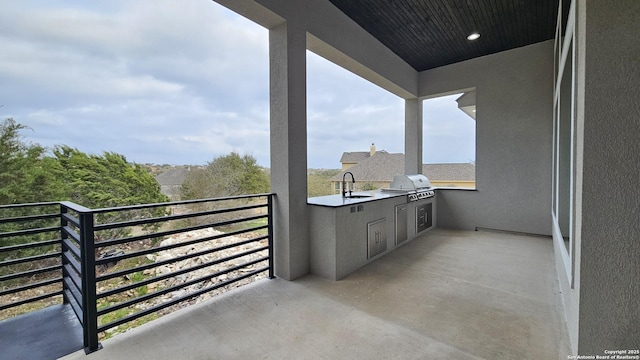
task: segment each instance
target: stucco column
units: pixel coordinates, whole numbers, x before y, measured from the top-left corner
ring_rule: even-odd
[[[422,101],[418,98],[405,100],[405,174],[422,174],[423,128]]]
[[[275,268],[275,276],[290,280],[309,273],[309,249],[306,172],[307,168],[306,99],[306,32],[301,27],[297,28],[290,22],[286,22],[271,29],[269,34],[270,68],[270,126],[271,188],[276,194],[274,210]]]
[[[578,342],[578,355],[604,354],[606,350],[627,350],[638,349],[640,342],[640,228],[638,220],[640,209],[640,192],[637,187],[640,161],[640,143],[637,138],[640,131],[640,104],[637,99],[640,89],[638,64],[640,24],[638,20],[640,2],[633,0],[619,0],[614,2],[587,0],[574,2],[577,6],[577,78],[578,90],[576,100],[578,146],[577,150],[575,223],[577,227],[575,249],[576,262],[574,288],[579,295]]]

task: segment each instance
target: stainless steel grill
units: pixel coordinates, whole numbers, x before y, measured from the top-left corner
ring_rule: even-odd
[[[393,180],[390,186],[390,189],[405,190],[411,190],[415,191],[427,189],[431,189],[431,185],[429,179],[425,176],[421,174],[417,174],[413,175],[396,175]]]
[[[384,191],[407,192],[407,201],[415,201],[428,198],[433,197],[435,193],[431,188],[430,180],[425,176],[421,174],[416,174],[414,175],[396,175],[391,183],[389,188],[381,189]]]

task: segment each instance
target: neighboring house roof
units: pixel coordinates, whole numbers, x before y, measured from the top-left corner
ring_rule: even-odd
[[[370,156],[362,160],[347,170],[350,171],[358,182],[369,181],[373,182],[378,181],[391,181],[394,175],[402,174],[404,171],[404,154],[398,153],[388,153],[385,151],[378,151],[372,156]],[[342,172],[331,178],[331,181],[342,181],[343,172]]]
[[[388,153],[384,151],[379,151],[372,156],[366,157],[347,170],[353,174],[357,182],[391,182],[395,175],[404,174],[404,154],[400,153]],[[475,165],[472,163],[446,163],[444,164],[423,164],[422,173],[431,180],[436,181],[475,181]],[[344,171],[331,178],[331,181],[342,181]],[[344,159],[346,154],[355,154],[353,153],[344,153],[342,159]]]
[[[370,157],[370,152],[344,152],[342,155],[340,162],[343,163],[358,163],[363,160],[369,157]]]
[[[460,181],[475,181],[475,165],[472,163],[443,163],[441,164],[423,164],[422,169],[422,173],[428,178],[433,181],[444,180],[451,181],[455,180]]]

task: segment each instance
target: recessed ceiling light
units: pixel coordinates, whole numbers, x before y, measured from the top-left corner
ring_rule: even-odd
[[[467,36],[467,39],[471,41],[478,39],[480,36],[480,34],[476,32],[474,32]]]

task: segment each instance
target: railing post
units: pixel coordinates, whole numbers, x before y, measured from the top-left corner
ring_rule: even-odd
[[[274,244],[273,229],[274,231],[273,223],[274,219],[273,218],[273,199],[274,195],[269,193],[267,202],[268,214],[268,249],[269,255],[268,253],[269,259],[269,278],[271,279],[275,278],[274,271]]]
[[[63,215],[67,213],[67,207],[61,203],[59,207],[60,207],[60,251],[62,270],[61,268],[62,274],[63,303],[66,304],[70,302],[67,296],[67,290],[69,290],[64,280],[67,275],[66,274],[65,265],[69,264],[64,254],[64,240],[68,237],[65,231],[64,232],[64,227],[68,225],[68,223],[65,219]]]
[[[93,352],[101,348],[101,346],[98,341],[97,324],[96,280],[95,259],[94,224],[94,214],[91,212],[79,212],[81,253],[82,279],[83,325],[84,349],[86,354]]]

